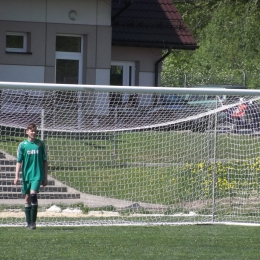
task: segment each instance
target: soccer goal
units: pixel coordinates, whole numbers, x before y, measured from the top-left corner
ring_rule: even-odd
[[[0,145],[0,225],[24,225],[24,197],[21,193],[21,185],[14,186],[13,182],[15,170],[17,147],[26,138],[25,129],[28,124],[34,122],[38,127],[38,138],[44,140],[48,152],[49,172],[48,185],[40,189],[37,225],[157,225],[209,223],[260,224],[260,91],[247,89],[135,87],[22,83],[0,82],[1,104],[0,124],[1,128]]]

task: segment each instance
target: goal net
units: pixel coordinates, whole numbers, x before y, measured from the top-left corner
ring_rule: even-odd
[[[24,196],[21,192],[21,183],[15,187],[14,182],[17,147],[26,138],[25,129],[28,124],[34,122],[38,128],[38,138],[44,140],[48,153],[49,172],[48,185],[40,188],[37,225],[145,225],[197,223],[237,223],[260,224],[260,137],[260,91],[256,90],[218,88],[175,88],[131,87],[14,83],[0,82],[0,124],[1,128],[0,145],[0,225],[25,225]]]

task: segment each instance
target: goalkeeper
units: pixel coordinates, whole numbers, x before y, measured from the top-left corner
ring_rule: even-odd
[[[36,229],[36,223],[38,207],[37,194],[39,191],[41,184],[46,187],[48,180],[47,181],[48,170],[47,155],[44,142],[36,138],[37,130],[36,124],[28,124],[26,131],[27,136],[28,134],[28,139],[19,144],[17,152],[17,159],[15,175],[14,184],[17,185],[18,181],[19,173],[22,167],[22,193],[25,194],[25,215],[28,228],[32,229]]]

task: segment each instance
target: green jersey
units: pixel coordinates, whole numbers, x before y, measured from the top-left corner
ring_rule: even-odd
[[[44,171],[44,163],[47,159],[47,155],[44,142],[38,139],[35,139],[33,143],[28,140],[26,140],[19,144],[17,152],[17,162],[22,163],[22,177],[23,181],[44,181],[45,174]]]

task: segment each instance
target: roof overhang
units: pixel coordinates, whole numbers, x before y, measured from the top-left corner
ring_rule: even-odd
[[[198,48],[198,46],[194,38],[171,0],[132,0],[130,5],[128,2],[127,9],[126,6],[126,1],[112,0],[112,17],[114,17],[112,24],[112,46],[122,46],[149,47],[166,49],[167,48],[189,50],[194,50]]]

